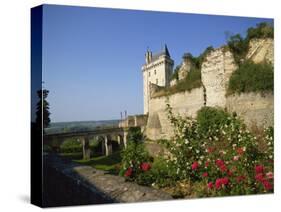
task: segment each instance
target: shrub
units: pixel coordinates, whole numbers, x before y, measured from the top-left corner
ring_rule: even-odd
[[[247,30],[247,39],[249,40],[255,38],[273,38],[274,36],[274,30],[272,25],[266,22],[262,22],[258,24],[257,25],[255,28],[252,27]]]
[[[233,53],[234,59],[237,64],[241,64],[241,63],[245,57],[248,51],[249,43],[250,42],[246,39],[243,39],[240,34],[237,34],[230,37],[227,43],[230,50]]]
[[[198,113],[200,117],[196,120],[176,116],[172,113],[172,109],[168,103],[167,107],[168,117],[175,129],[175,137],[165,143],[169,152],[167,160],[167,165],[170,170],[177,170],[175,174],[178,180],[186,179],[191,181],[191,184],[199,186],[193,186],[193,189],[197,196],[218,196],[243,194],[266,193],[273,191],[273,128],[266,129],[263,140],[268,141],[266,150],[261,153],[258,149],[257,138],[247,130],[245,126],[235,115],[231,115],[219,109],[205,107]],[[205,188],[202,188],[202,184],[205,184]]]
[[[141,172],[146,171],[144,168],[145,166],[150,165],[150,158],[148,153],[144,145],[144,138],[140,128],[138,127],[133,127],[129,129],[128,136],[128,141],[127,146],[121,153],[122,160],[121,165],[121,169],[119,174],[123,176],[126,176],[128,179],[135,180]]]
[[[80,142],[75,139],[68,139],[64,141],[60,147],[61,152],[64,153],[71,153],[82,152],[82,146],[81,142]]]
[[[192,177],[197,177],[192,175],[192,164],[194,161],[198,161],[204,152],[204,147],[202,149],[201,136],[198,132],[197,122],[187,117],[183,118],[180,116],[175,116],[172,111],[172,109],[168,103],[167,106],[167,116],[171,123],[174,127],[174,137],[170,141],[166,140],[163,140],[163,143],[170,153],[167,157],[167,165],[171,173],[173,173],[174,180],[188,179]]]
[[[171,78],[171,80],[175,79],[178,80],[179,78],[178,74],[180,67],[180,65],[176,66],[176,67],[173,72],[173,74]]]
[[[233,53],[235,62],[239,65],[241,65],[244,61],[244,60],[249,48],[249,42],[251,39],[258,38],[273,38],[274,36],[274,29],[272,25],[268,23],[264,22],[257,24],[256,27],[252,27],[247,30],[247,34],[245,38],[244,38],[239,34],[234,35],[229,38],[227,42],[229,48],[232,53]]]
[[[171,95],[175,93],[187,91],[191,91],[192,89],[197,88],[202,86],[201,77],[201,71],[198,69],[194,67],[193,67],[187,75],[188,76],[184,79],[178,82],[175,86],[162,88],[154,94],[153,93],[153,98],[162,96],[166,96]]]
[[[207,136],[213,136],[212,133],[216,135],[218,130],[219,132],[220,127],[224,125],[229,123],[231,118],[231,115],[219,108],[207,107],[203,107],[197,112],[197,116],[198,128],[199,133],[206,137]]]
[[[213,46],[209,46],[197,57],[193,57],[191,54],[191,58],[193,63],[197,69],[201,69],[201,66],[207,54],[208,54],[212,51],[214,50]]]
[[[228,94],[236,93],[253,92],[264,92],[269,91],[273,92],[274,76],[273,70],[273,66],[269,64],[265,63],[259,64],[255,64],[252,62],[248,61],[243,64],[234,72],[230,78],[229,83],[228,90]]]

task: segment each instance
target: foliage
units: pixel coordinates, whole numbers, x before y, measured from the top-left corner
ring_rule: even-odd
[[[35,123],[37,128],[40,129],[48,127],[50,123],[50,119],[49,104],[46,99],[49,93],[49,91],[45,89],[43,90],[39,90],[38,89],[37,94],[39,98],[39,102],[37,104],[36,118]],[[43,122],[43,127],[42,125]]]
[[[180,65],[177,65],[173,72],[173,74],[171,78],[171,80],[175,79],[178,80],[179,78],[178,74],[180,67]]]
[[[239,125],[241,124],[239,120],[237,119],[232,119],[231,115],[220,108],[208,107],[204,106],[206,107],[202,107],[197,113],[198,131],[199,135],[200,133],[204,138],[212,136],[218,132],[222,126],[226,124],[229,124],[231,120],[236,122],[235,125]]]
[[[174,197],[183,197],[186,195],[194,195],[198,197],[209,196],[240,195],[245,194],[268,193],[273,192],[273,128],[271,127],[265,129],[258,138],[246,128],[242,121],[238,119],[235,113],[232,115],[218,108],[203,107],[198,113],[198,117],[195,120],[188,117],[183,117],[179,115],[174,115],[169,104],[167,104],[167,116],[174,128],[174,137],[170,140],[160,140],[169,152],[163,157],[159,158],[155,158],[154,162],[149,170],[136,172],[137,171],[129,172],[130,177],[134,177],[135,181],[143,185],[151,185],[158,188],[166,187],[171,189]],[[266,143],[262,150],[259,147],[260,143]],[[132,173],[138,173],[134,176]]]
[[[208,54],[212,51],[214,50],[213,46],[209,46],[197,57],[191,56],[191,59],[196,68],[200,70],[201,68],[201,66],[207,54]]]
[[[274,36],[274,30],[272,25],[266,22],[262,22],[258,24],[257,25],[255,28],[252,27],[247,30],[247,39],[249,40],[255,38],[273,38]]]
[[[260,38],[273,38],[274,36],[274,29],[272,25],[268,23],[264,22],[262,22],[258,24],[257,23],[256,27],[252,27],[247,30],[247,34],[245,38],[244,38],[239,34],[234,35],[229,38],[227,42],[228,46],[232,53],[233,53],[235,62],[239,65],[241,65],[244,61],[249,48],[249,43],[251,39]]]
[[[120,173],[128,179],[136,182],[141,185],[151,186],[171,192],[174,198],[181,198],[185,196],[195,196],[199,197],[210,196],[241,195],[245,194],[268,193],[273,192],[273,136],[274,132],[272,127],[267,128],[257,136],[248,130],[242,120],[238,119],[236,113],[230,114],[218,108],[205,107],[198,111],[197,119],[193,119],[174,114],[169,104],[167,104],[167,116],[174,128],[174,137],[169,140],[161,140],[160,143],[164,145],[168,153],[161,157],[156,157],[152,164],[142,142],[138,142],[142,137],[137,129],[130,137],[135,142],[131,142],[123,155],[122,162],[123,169]]]
[[[82,152],[82,146],[81,142],[76,140],[77,139],[70,138],[72,139],[68,139],[63,142],[60,147],[60,151],[63,153],[71,153]]]
[[[162,88],[158,91],[152,96],[155,97],[166,96],[171,95],[175,93],[187,91],[191,91],[192,89],[201,87],[202,86],[201,77],[201,72],[200,70],[193,67],[188,74],[186,78],[178,82],[175,86]]]
[[[248,51],[249,42],[247,39],[243,39],[240,34],[237,34],[230,37],[227,43],[230,50],[233,54],[236,64],[241,64],[244,58],[245,58]]]
[[[273,127],[265,129],[263,140],[267,142],[266,150],[262,152],[258,150],[258,142],[256,137],[248,131],[242,121],[237,119],[237,115],[231,115],[219,109],[211,108],[206,107],[199,111],[197,120],[193,120],[189,118],[176,117],[172,112],[172,108],[167,104],[168,117],[175,128],[175,136],[172,140],[167,142],[166,146],[170,153],[167,162],[168,166],[172,169],[177,169],[177,175],[179,179],[189,179],[193,185],[197,183],[201,186],[203,182],[207,186],[203,189],[194,188],[198,196],[213,196],[228,195],[247,194],[272,192],[273,188],[273,165],[272,161],[273,153]]]
[[[45,129],[46,133],[49,134],[65,132],[72,132],[91,131],[93,130],[111,128],[118,127],[119,120],[101,120],[99,121],[83,121],[63,122],[52,122],[49,127]]]
[[[150,158],[148,153],[144,145],[144,137],[139,127],[131,127],[130,129],[129,127],[127,147],[121,152],[121,155],[122,159],[121,166],[120,175],[124,176],[125,175],[128,179],[132,180],[136,180],[137,176],[143,171],[142,165],[150,162]]]
[[[273,68],[271,64],[264,63],[260,64],[254,64],[253,62],[247,61],[239,67],[231,76],[229,81],[228,94],[234,93],[255,92],[264,92],[269,91],[273,92],[273,88],[274,78]]]

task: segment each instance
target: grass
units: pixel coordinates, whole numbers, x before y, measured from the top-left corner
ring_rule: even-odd
[[[195,88],[198,88],[202,86],[201,77],[201,72],[199,69],[193,68],[188,74],[186,78],[185,79],[180,81],[174,86],[160,89],[160,90],[153,94],[153,98],[164,96],[168,96],[179,92],[190,91]]]
[[[121,161],[121,158],[120,151],[116,152],[111,155],[107,156],[102,156],[94,157],[88,160],[79,159],[75,159],[74,161],[82,165],[88,165],[99,170],[107,171],[111,174],[118,174],[119,172],[118,167]]]

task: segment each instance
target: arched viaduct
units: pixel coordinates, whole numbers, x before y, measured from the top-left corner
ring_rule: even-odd
[[[106,156],[110,155],[112,152],[112,140],[114,137],[117,143],[118,141],[118,145],[126,147],[127,145],[127,139],[128,129],[123,127],[117,127],[115,128],[102,129],[98,129],[91,131],[71,132],[61,133],[51,134],[47,134],[43,136],[43,144],[49,146],[53,148],[59,148],[62,143],[68,138],[76,138],[82,143],[83,151],[83,159],[89,159],[91,154],[91,152],[89,144],[90,139],[94,137],[99,138],[97,137],[102,137],[102,149],[103,149]]]

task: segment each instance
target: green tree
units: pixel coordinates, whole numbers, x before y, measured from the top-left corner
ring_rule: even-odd
[[[241,64],[247,53],[248,49],[248,41],[247,39],[243,39],[241,35],[240,34],[236,34],[236,35],[231,36],[228,41],[228,46],[233,54],[234,56],[235,61],[237,64]]]
[[[50,119],[49,104],[46,99],[49,93],[49,91],[45,89],[41,90],[39,90],[38,89],[37,94],[39,98],[39,102],[37,104],[36,121],[35,120],[37,128],[41,128],[43,127],[43,129],[48,127],[50,124]],[[42,125],[43,123],[43,126]]]

